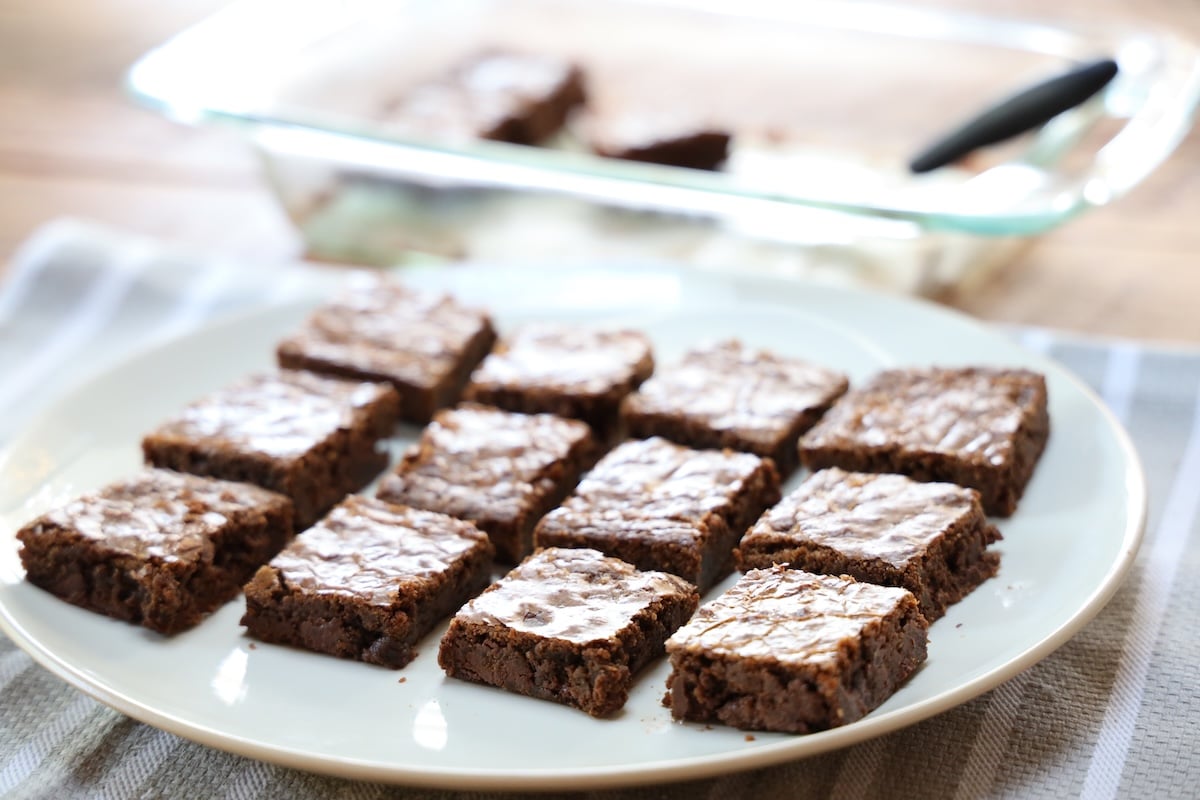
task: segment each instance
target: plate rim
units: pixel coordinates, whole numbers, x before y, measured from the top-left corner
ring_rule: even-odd
[[[1125,520],[1118,557],[1110,564],[1099,584],[1080,602],[1076,611],[1049,635],[1011,659],[943,693],[878,716],[869,715],[855,724],[760,746],[750,750],[663,760],[630,767],[596,767],[497,771],[493,769],[395,766],[372,760],[317,755],[291,747],[266,744],[162,711],[87,678],[82,669],[56,656],[14,618],[0,596],[0,630],[44,668],[88,696],[140,722],[212,748],[290,768],[343,778],[426,788],[511,791],[607,789],[704,779],[802,760],[891,733],[950,710],[998,686],[1036,664],[1070,640],[1105,607],[1122,584],[1144,540],[1148,510],[1148,491],[1143,464],[1128,432],[1095,391],[1064,366],[1005,337],[985,322],[921,298],[902,297],[859,287],[816,285],[765,276],[730,276],[654,262],[652,267],[685,282],[743,285],[770,290],[770,294],[745,303],[790,308],[788,298],[815,291],[851,297],[866,296],[920,313],[937,315],[1002,340],[1053,373],[1097,409],[1125,459],[1124,472],[1131,513]],[[158,341],[145,343],[79,377],[29,420],[0,451],[1,466],[32,432],[47,422],[70,398],[104,376],[185,340],[209,336],[214,329],[241,326],[266,315],[311,307],[317,299],[305,297],[284,302],[266,302],[208,320],[197,327]],[[646,271],[647,265],[607,264],[599,268],[606,272],[630,273]],[[446,266],[409,269],[399,276],[440,272]],[[485,264],[454,265],[453,270],[497,269]],[[528,271],[529,265],[508,267]],[[806,746],[793,754],[801,740]]]

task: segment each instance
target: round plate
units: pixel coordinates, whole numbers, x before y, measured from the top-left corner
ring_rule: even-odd
[[[767,734],[673,722],[661,702],[668,665],[661,660],[641,675],[626,707],[612,719],[596,720],[574,709],[445,678],[435,661],[442,626],[421,642],[418,659],[401,672],[250,641],[239,626],[242,601],[231,602],[194,630],[169,639],[71,606],[25,583],[13,532],[31,517],[82,492],[140,469],[140,436],[184,404],[250,371],[271,367],[274,343],[298,324],[313,302],[262,309],[148,350],[84,384],[41,417],[0,456],[0,627],[44,666],[85,692],[134,718],[211,746],[285,765],[356,778],[462,789],[579,789],[687,779],[768,765],[838,748],[912,724],[970,699],[1039,661],[1072,636],[1112,595],[1139,545],[1145,512],[1144,478],[1129,439],[1094,395],[1067,372],[962,316],[922,303],[854,291],[691,273],[665,268],[552,270],[467,267],[405,273],[413,285],[445,289],[492,310],[499,328],[539,319],[640,327],[654,339],[659,364],[671,363],[690,345],[725,335],[839,368],[858,382],[884,366],[978,364],[1027,366],[1047,374],[1053,434],[1017,514],[1000,522],[1002,571],[931,626],[928,661],[891,699],[865,718],[845,727],[806,736]],[[394,444],[403,447],[417,432],[409,429]],[[732,583],[732,578],[708,593],[711,598]]]

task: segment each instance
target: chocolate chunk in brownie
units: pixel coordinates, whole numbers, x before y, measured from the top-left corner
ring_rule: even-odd
[[[544,517],[535,530],[535,546],[590,547],[633,564],[639,568],[659,570],[682,576],[704,591],[732,569],[732,548],[765,508],[780,500],[779,477],[772,463],[753,454],[685,448],[658,437],[626,441],[608,454],[582,480],[574,493],[559,507]]]
[[[976,368],[915,368],[884,371],[860,388],[848,392],[800,442],[802,462],[813,470],[834,466],[854,471],[900,473],[921,481],[947,481],[979,490],[985,512],[1005,516],[1013,514],[1049,436],[1046,383],[1042,375],[1022,369]]]
[[[998,571],[1000,557],[986,548],[1001,537],[997,529],[986,521],[977,491],[946,483],[920,483],[899,475],[854,473],[832,468],[815,473],[777,505],[767,511],[743,538],[736,551],[739,569],[745,570],[781,564],[815,573],[849,575],[861,581],[906,588],[914,594],[926,619],[932,621]]]
[[[296,538],[245,586],[246,612],[241,622],[252,636],[268,642],[285,644],[392,668],[402,668],[415,657],[415,644],[435,625],[484,588],[489,580],[493,550],[487,537],[472,524],[442,514],[399,506],[353,495],[334,508],[326,517]]]
[[[279,551],[293,534],[292,504],[286,497],[251,485],[158,470],[149,470],[81,497],[28,523],[16,533],[23,546],[19,554],[29,582],[75,605],[168,635],[193,627],[207,615],[232,598],[255,570]]]
[[[884,702],[926,659],[927,624],[908,590],[856,582],[846,577],[817,575],[781,567],[747,572],[730,590],[700,608],[690,621],[668,640],[666,647],[672,669],[665,701],[675,719],[729,725],[740,729],[808,733],[852,723]]]
[[[626,563],[591,550],[549,548],[535,553],[459,611],[441,642],[438,659],[447,675],[577,707],[597,718],[610,715],[624,706],[637,672],[662,653],[664,641],[695,611],[699,598],[695,588],[678,577],[656,572],[639,572]]]
[[[362,488],[387,466],[388,454],[377,444],[393,431],[399,414],[399,396],[388,384],[346,382],[295,370],[249,377],[197,401],[144,438],[142,446],[147,463],[184,472],[253,483],[289,496],[294,503],[297,529],[306,528],[350,492]]]
[[[674,114],[629,112],[627,113],[592,113],[580,126],[583,137],[594,152],[606,157],[706,170],[715,170],[727,159],[732,136],[730,131]]]
[[[411,290],[394,281],[367,275],[355,276],[339,296],[317,309],[298,332],[279,343],[277,350],[278,361],[283,368],[300,369],[348,379],[389,383],[400,393],[402,418],[421,423],[427,422],[436,409],[456,403],[471,372],[492,347],[496,336],[489,317],[484,311],[467,307],[447,295]]]
[[[782,477],[789,475],[798,464],[798,440],[849,386],[845,375],[801,360],[780,356],[766,350],[746,348],[733,339],[690,350],[677,365],[658,371],[623,402],[622,419],[630,435],[642,437],[657,435],[694,448],[731,448],[772,458]]]
[[[654,364],[651,343],[644,333],[631,330],[596,330],[553,324],[526,325],[503,339],[475,371],[466,390],[466,398],[514,411],[528,413],[550,413],[583,420],[591,425],[601,443],[608,445],[618,437],[620,402],[653,372]]]
[[[574,64],[546,55],[533,55],[510,52],[490,52],[477,55],[458,64],[446,74],[415,87],[388,113],[387,126],[401,134],[452,141],[479,138],[521,144],[538,144],[559,131],[572,110],[585,101],[583,73]]]
[[[382,481],[377,495],[384,500],[437,511],[474,522],[491,537],[499,559],[514,564],[531,551],[533,526],[574,488],[585,468],[599,455],[589,427],[584,423],[547,414],[519,414],[485,406],[468,404],[438,413],[419,439],[404,455],[395,470]]]

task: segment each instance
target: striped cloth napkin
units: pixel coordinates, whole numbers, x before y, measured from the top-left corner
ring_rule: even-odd
[[[1150,507],[1146,540],[1128,579],[1107,608],[1077,636],[1048,659],[984,696],[906,730],[833,753],[768,769],[691,783],[589,793],[582,796],[634,798],[895,797],[1143,798],[1196,797],[1200,791],[1200,642],[1194,632],[1200,615],[1200,541],[1197,537],[1197,504],[1200,499],[1200,351],[1078,339],[1040,330],[1020,330],[1012,335],[1062,362],[1097,390],[1132,434],[1150,480]],[[0,287],[0,445],[36,411],[84,373],[100,369],[131,348],[181,332],[227,312],[328,289],[337,275],[316,267],[242,265],[173,252],[159,244],[76,222],[57,222],[40,231],[21,249]],[[318,776],[219,752],[133,721],[68,687],[0,635],[0,797],[372,797],[445,798],[455,793],[381,786]]]

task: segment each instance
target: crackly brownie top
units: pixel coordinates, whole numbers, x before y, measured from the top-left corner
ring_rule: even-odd
[[[67,530],[95,543],[98,548],[111,553],[167,561],[192,561],[212,556],[212,536],[230,524],[232,516],[255,510],[277,510],[291,503],[282,496],[256,486],[150,468],[129,479],[113,483],[96,492],[86,494],[58,509],[47,513],[25,526],[20,535],[22,539]]]
[[[361,370],[383,374],[417,385],[433,385],[456,368],[473,338],[492,325],[486,312],[464,306],[448,295],[413,290],[393,281],[369,275],[355,275],[337,298],[315,310],[299,332],[280,343],[279,352],[353,366]]]
[[[660,599],[698,598],[695,588],[682,578],[659,572],[637,570],[632,565],[590,549],[545,548],[532,555],[462,609],[457,616],[460,621],[508,628],[544,637],[583,643],[612,638],[638,614]]]
[[[381,384],[352,382],[321,377],[306,372],[285,370],[277,373],[251,376],[214,393],[186,407],[179,415],[160,426],[148,438],[230,448],[284,459],[299,457],[339,430],[354,427],[360,410],[375,403],[395,390]]]
[[[762,467],[762,458],[751,454],[709,450],[693,450],[656,437],[626,441],[609,453],[587,474],[564,504],[544,518],[539,529],[583,533],[601,532],[618,536],[650,536],[659,541],[696,539],[700,534],[697,525],[707,514],[727,510],[748,479]]]
[[[484,389],[538,389],[566,394],[597,395],[628,392],[654,369],[651,344],[645,333],[631,330],[595,330],[555,324],[535,324],[522,327],[503,339],[472,375],[472,383]]]
[[[810,543],[831,547],[850,557],[882,560],[901,566],[924,553],[930,544],[961,520],[972,516],[983,519],[978,492],[947,483],[921,483],[900,475],[854,473],[832,467],[815,473],[777,505],[765,512],[743,540],[742,547]]]
[[[439,412],[423,432],[420,441],[407,450],[395,472],[384,479],[378,496],[402,501],[421,507],[438,509],[466,519],[513,519],[524,513],[537,498],[554,489],[561,477],[555,478],[556,466],[591,442],[590,428],[584,423],[547,414],[517,414],[479,405],[465,404],[457,408]]]
[[[495,138],[503,135],[503,125],[510,119],[527,115],[547,104],[575,104],[583,100],[582,72],[572,64],[549,56],[496,51],[480,54],[459,64],[444,76],[417,86],[402,100],[390,116],[389,124],[404,132],[456,139],[475,137]]]
[[[806,412],[826,406],[846,391],[848,384],[845,376],[832,370],[797,359],[783,357],[764,350],[745,348],[737,340],[725,340],[687,353],[678,365],[655,374],[628,398],[626,408],[630,413],[677,415],[700,423],[715,430],[728,430],[750,439],[771,442],[785,432]]]
[[[402,591],[419,592],[418,587],[436,582],[456,561],[475,548],[490,547],[487,537],[473,525],[442,514],[393,505],[361,496],[350,496],[335,508],[321,521],[301,534],[269,563],[292,589],[309,594],[328,594],[355,597],[373,605],[391,605]]]
[[[859,637],[866,625],[889,614],[905,603],[915,610],[917,602],[907,590],[856,582],[845,576],[824,576],[778,566],[768,569],[751,570],[721,596],[701,606],[686,625],[679,629],[667,642],[668,652],[685,651],[796,664],[839,661],[842,642]]]
[[[1045,386],[1043,377],[1030,371],[987,368],[926,368],[883,371],[865,385],[848,393],[803,439],[804,447],[874,447],[949,454],[994,465],[1007,464],[1014,456],[1014,439],[1018,429],[1031,423],[1039,396],[1044,398]]]

